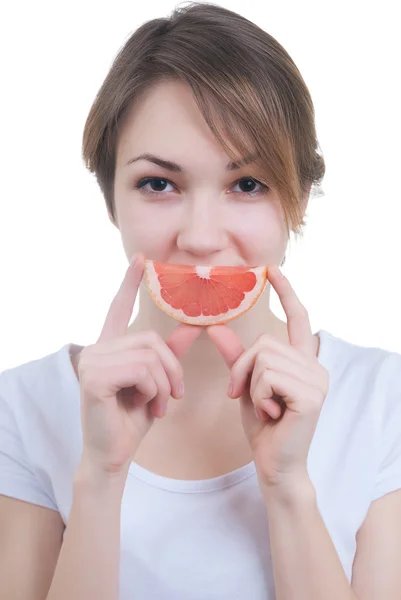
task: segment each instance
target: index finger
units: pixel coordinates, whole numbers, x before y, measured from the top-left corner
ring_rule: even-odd
[[[135,302],[144,271],[144,256],[140,252],[131,262],[127,270],[124,278],[117,293],[113,299],[109,309],[98,341],[106,341],[125,334],[127,330],[133,311]]]
[[[277,266],[273,265],[268,267],[267,271],[269,280],[278,295],[287,318],[287,326],[290,344],[309,355],[315,355],[315,344],[310,322],[307,310],[300,301],[288,280]]]

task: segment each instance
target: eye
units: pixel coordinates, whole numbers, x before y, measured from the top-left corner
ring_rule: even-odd
[[[146,177],[139,180],[135,185],[135,189],[141,190],[142,193],[150,195],[155,195],[167,193],[173,191],[173,190],[166,189],[169,185],[175,188],[174,184],[167,179],[155,177]],[[266,185],[252,178],[248,177],[247,178],[243,178],[233,185],[234,187],[238,186],[240,187],[239,193],[245,194],[252,197],[265,192],[269,189]]]
[[[135,184],[135,189],[140,189],[143,193],[150,194],[150,195],[164,192],[172,190],[165,190],[166,186],[170,185],[173,186],[173,184],[167,180],[162,178],[152,178],[148,177],[140,180]]]
[[[260,182],[252,178],[244,178],[238,181],[234,186],[240,186],[240,193],[244,193],[250,196],[253,196],[267,191],[268,187]],[[254,190],[256,186],[256,191]],[[259,190],[258,188],[259,185]]]

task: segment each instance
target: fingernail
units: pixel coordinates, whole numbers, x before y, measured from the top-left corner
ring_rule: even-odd
[[[234,388],[234,386],[232,382],[230,382],[228,388],[228,396],[231,397],[233,396]]]
[[[181,399],[184,395],[185,388],[184,386],[184,382],[181,382],[180,386],[179,387],[178,394],[179,392],[179,396]]]

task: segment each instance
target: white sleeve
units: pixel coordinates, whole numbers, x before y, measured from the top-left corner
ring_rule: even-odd
[[[0,494],[52,509],[57,511],[58,509],[50,490],[45,490],[43,485],[40,481],[33,468],[29,463],[28,458],[19,434],[18,427],[13,413],[5,398],[0,396]]]
[[[380,437],[377,475],[372,500],[376,500],[388,493],[401,489],[401,355],[391,352],[384,363],[381,375],[381,384],[378,391],[380,395],[379,416],[380,428],[379,433]]]

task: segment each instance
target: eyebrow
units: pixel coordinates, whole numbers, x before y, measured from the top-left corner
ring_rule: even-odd
[[[153,163],[163,168],[172,172],[183,172],[185,169],[180,165],[174,162],[167,160],[161,158],[149,153],[145,153],[131,159],[126,163],[126,167],[127,166],[133,163],[141,160],[145,160]],[[243,166],[253,163],[256,159],[252,156],[243,158],[239,161],[235,162],[230,162],[226,167],[226,171],[231,171],[239,169]]]

